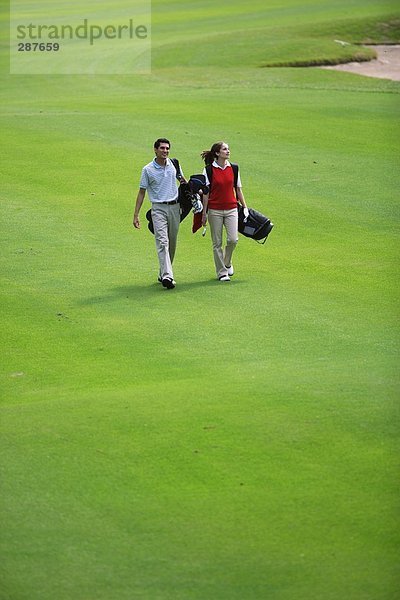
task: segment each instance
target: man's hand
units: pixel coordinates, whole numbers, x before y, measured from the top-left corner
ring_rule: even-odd
[[[203,213],[202,216],[202,226],[204,227],[206,225],[207,221],[207,213]]]
[[[249,215],[249,211],[247,207],[245,207],[243,208],[244,220],[246,221],[248,219]]]
[[[140,229],[139,213],[144,200],[145,195],[146,191],[144,188],[139,188],[139,191],[137,195],[136,203],[134,211],[133,220],[133,225],[136,229]]]

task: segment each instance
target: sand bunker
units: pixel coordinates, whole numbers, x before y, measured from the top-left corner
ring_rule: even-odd
[[[371,46],[365,46],[375,50],[378,58],[367,62],[353,62],[332,66],[321,67],[323,68],[344,71],[371,77],[389,79],[395,81],[400,81],[400,45],[375,45]]]

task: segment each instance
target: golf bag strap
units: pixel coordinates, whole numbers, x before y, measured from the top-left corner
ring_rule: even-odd
[[[238,164],[232,163],[231,162],[232,171],[233,169],[234,179],[234,188],[237,195],[237,189],[238,175],[239,169]],[[211,192],[212,179],[212,175],[213,169],[212,164],[210,164],[205,167],[207,175],[209,182],[209,186]]]
[[[177,179],[180,180],[182,177],[182,175],[179,160],[176,158],[172,158],[171,161],[175,167]]]
[[[212,164],[207,164],[205,168],[209,183],[209,192],[211,192],[212,178]]]

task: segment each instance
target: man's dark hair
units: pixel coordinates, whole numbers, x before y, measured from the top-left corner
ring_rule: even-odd
[[[163,143],[168,143],[169,147],[171,146],[170,141],[168,139],[164,138],[158,138],[154,143],[154,148],[157,149],[158,149],[162,142]]]

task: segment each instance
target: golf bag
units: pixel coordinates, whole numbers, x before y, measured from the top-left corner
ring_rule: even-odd
[[[249,216],[245,220],[243,207],[239,206],[238,213],[238,231],[245,236],[253,239],[259,243],[264,244],[273,227],[273,223],[271,223],[270,219],[259,212],[249,207]]]
[[[191,175],[188,183],[181,183],[178,189],[178,197],[181,209],[180,220],[182,222],[192,209],[195,214],[202,212],[203,206],[201,201],[200,190],[204,193],[208,193],[208,188],[206,184],[205,176],[201,174]],[[146,218],[148,221],[148,228],[154,235],[154,230],[151,213],[151,209],[149,209],[146,214]],[[175,158],[171,160],[176,168],[177,175],[181,175],[179,161]]]

